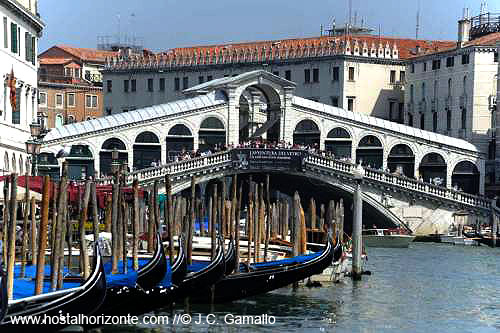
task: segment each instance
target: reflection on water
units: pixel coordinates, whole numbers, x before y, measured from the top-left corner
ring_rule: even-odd
[[[347,279],[341,284],[325,284],[317,289],[300,288],[294,292],[291,288],[284,288],[271,293],[228,304],[218,305],[191,305],[188,310],[194,320],[198,320],[200,314],[204,320],[207,314],[213,313],[218,324],[163,325],[139,325],[135,327],[103,327],[102,332],[205,332],[236,332],[246,330],[261,332],[281,331],[286,332],[332,331],[343,332],[500,332],[500,249],[464,247],[433,244],[415,243],[408,249],[369,249],[367,269],[373,272],[371,276],[363,276],[363,280],[354,283]],[[275,325],[231,325],[223,323],[226,314],[255,316],[264,314],[276,316]],[[182,304],[173,308],[163,309],[153,314],[167,315],[171,318],[185,313],[186,309]]]

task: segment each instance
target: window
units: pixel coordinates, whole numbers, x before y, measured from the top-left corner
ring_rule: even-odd
[[[204,82],[204,76],[199,76],[198,79],[199,84],[205,83]]]
[[[413,73],[414,73],[415,69],[415,65],[412,63],[410,66],[410,72]]]
[[[11,52],[13,53],[17,53],[18,51],[18,45],[17,28],[17,24],[13,23],[11,23]]]
[[[447,130],[450,131],[451,131],[451,111],[452,110],[448,109],[446,111],[446,116]]]
[[[160,78],[159,81],[159,90],[161,91],[165,91],[165,78]]]
[[[95,108],[97,107],[98,99],[96,95],[86,95],[86,107],[89,108]]]
[[[469,64],[470,62],[470,58],[469,54],[463,54],[461,58],[462,58],[462,59],[461,63],[465,65],[465,64]]]
[[[310,69],[304,69],[304,82],[306,83],[310,83]]]
[[[405,71],[400,71],[400,83],[404,83],[406,78],[405,77],[405,73],[406,75]]]
[[[440,69],[441,64],[441,60],[439,59],[435,60],[433,60],[432,63],[432,70],[436,70]]]
[[[498,52],[494,52],[494,62],[497,63],[498,61]]]
[[[448,81],[448,95],[450,98],[452,91],[452,81],[451,77]]]
[[[31,62],[31,56],[32,58],[31,51],[31,35],[27,32],[25,32],[25,57],[26,61]]]
[[[107,80],[106,82],[107,92],[112,92],[112,80]]]
[[[63,121],[63,116],[59,114],[57,116],[56,114],[55,122],[55,126],[56,128],[59,127],[63,126],[64,122]]]
[[[213,80],[213,76],[212,75],[208,75],[207,77],[207,81],[212,81]]]
[[[45,92],[40,92],[39,95],[39,106],[45,106],[46,108],[47,104],[47,93]]]
[[[454,57],[447,57],[446,62],[446,67],[453,67],[454,65]]]
[[[16,109],[14,110],[12,110],[12,123],[15,124],[20,124],[21,122],[21,88],[17,88],[16,91]]]
[[[354,112],[354,99],[356,98],[352,97],[347,97],[348,111]]]
[[[414,86],[412,83],[410,86],[410,102],[413,102],[414,100]]]
[[[273,75],[279,76],[279,71],[273,71]]]
[[[285,79],[291,81],[291,70],[286,70],[285,73]]]
[[[112,113],[112,108],[106,108],[105,111],[106,116],[107,115],[111,115]]]
[[[131,90],[132,92],[136,92],[137,88],[136,79],[132,79],[131,82]]]
[[[354,81],[354,67],[349,67],[348,70],[348,80],[350,81]]]
[[[174,80],[174,89],[175,91],[179,91],[180,89],[180,78],[176,77]]]
[[[420,116],[420,129],[424,130],[425,128],[425,114],[422,113]]]
[[[398,114],[398,122],[402,124],[403,122],[404,124],[404,103],[399,103]]]
[[[123,81],[124,85],[124,92],[129,92],[129,80],[125,80]]]
[[[73,93],[68,93],[68,97],[67,95],[68,101],[68,107],[75,107],[75,94]]]
[[[408,126],[413,126],[413,114],[409,113],[408,114]]]
[[[4,35],[4,48],[8,48],[8,30],[7,17],[3,17],[3,21]]]
[[[427,70],[427,62],[423,62],[423,72],[426,72]]]
[[[434,82],[434,89],[433,91],[434,95],[434,99],[437,99],[438,93],[438,82],[436,79]]]
[[[65,68],[65,76],[67,77],[71,77],[72,75],[72,73],[71,68]]]
[[[154,82],[152,78],[151,78],[147,80],[147,91],[152,92],[153,92],[154,86]]]
[[[63,95],[61,94],[56,94],[55,97],[55,104],[56,108],[62,108],[63,106]]]
[[[318,68],[314,68],[313,71],[313,81],[314,83],[318,83],[319,81],[319,70]]]
[[[75,78],[79,78],[81,77],[81,73],[80,68],[75,68],[74,71],[74,76]]]
[[[391,70],[390,73],[390,83],[393,84],[396,82],[396,72],[395,70]]]
[[[333,96],[332,98],[331,96],[332,106],[338,107],[339,105],[339,97],[337,96]]]
[[[340,67],[337,66],[333,67],[332,74],[332,80],[335,81],[339,81],[339,68]]]
[[[70,124],[75,123],[75,117],[73,115],[69,115],[68,118],[68,119],[67,123]]]
[[[36,38],[35,36],[31,36],[31,62],[34,66],[36,63],[36,50],[37,52],[36,43]]]
[[[395,118],[393,112],[394,112],[394,108],[395,102],[393,101],[389,101],[389,120],[391,121]]]
[[[422,99],[425,99],[426,94],[425,87],[426,89],[425,82],[422,82],[421,88],[422,92]]]
[[[436,132],[437,132],[437,112],[433,112],[433,131]]]
[[[186,89],[188,89],[188,77],[183,77],[183,90]]]
[[[466,129],[467,116],[466,109],[467,108],[463,108],[461,111],[461,129]]]
[[[467,81],[467,76],[464,76],[463,81],[463,95],[466,95]]]

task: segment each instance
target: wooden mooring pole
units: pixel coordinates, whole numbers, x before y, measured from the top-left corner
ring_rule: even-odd
[[[43,192],[42,196],[41,217],[39,235],[39,254],[37,258],[36,274],[35,283],[35,295],[41,294],[43,290],[43,286],[45,265],[45,254],[47,243],[48,224],[49,216],[49,208],[50,200],[49,196],[50,186],[50,178],[46,175],[43,179]]]
[[[7,294],[9,299],[13,299],[14,268],[15,266],[15,256],[16,228],[17,206],[17,175],[12,173],[11,178],[10,195],[9,218],[9,235],[7,269]]]
[[[353,280],[360,280],[362,275],[361,257],[362,253],[362,211],[363,205],[361,187],[361,179],[356,179],[356,186],[353,198],[353,220],[352,243],[352,275]]]

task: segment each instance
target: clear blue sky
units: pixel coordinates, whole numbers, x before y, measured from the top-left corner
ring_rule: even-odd
[[[234,0],[39,0],[39,11],[46,25],[39,49],[40,53],[55,44],[67,44],[78,47],[96,47],[98,35],[117,35],[120,26],[122,33],[133,34],[144,39],[144,47],[157,51],[177,47],[218,43],[275,39],[294,37],[317,36],[320,32],[320,24],[329,26],[335,17],[338,26],[344,23],[348,15],[348,0],[255,0],[249,1]],[[356,10],[359,24],[361,16],[369,26],[378,30],[379,23],[383,35],[403,37],[415,37],[416,13],[419,0],[353,0],[353,17]],[[469,7],[473,16],[478,14],[481,0],[420,0],[420,37],[428,39],[441,39],[455,40],[457,33],[457,20],[462,14],[462,7]],[[491,11],[500,11],[500,0],[489,0],[488,4]]]

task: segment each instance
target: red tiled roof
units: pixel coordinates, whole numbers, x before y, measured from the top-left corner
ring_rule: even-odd
[[[39,61],[40,65],[63,65],[71,62],[75,60],[68,58],[40,58]]]
[[[500,32],[494,32],[496,33],[491,33],[487,35],[474,39],[463,44],[462,48],[473,46],[487,46],[496,47],[496,43],[500,41]],[[458,46],[456,42],[454,42],[453,45],[439,49],[431,49],[422,51],[417,55],[412,56],[412,58],[416,58],[422,56],[430,55],[439,53],[444,52],[456,50]]]
[[[110,57],[117,56],[119,52],[107,51],[103,51],[94,49],[86,48],[80,48],[64,45],[56,45],[49,49],[39,55],[40,60],[50,58],[55,59],[59,58],[60,59],[62,58],[53,54],[50,54],[52,49],[57,48],[83,61],[101,62],[105,62],[106,57]]]
[[[395,44],[399,53],[399,59],[406,59],[412,57],[412,50],[418,46],[422,49],[428,49],[439,50],[453,46],[456,42],[448,41],[441,41],[419,40],[406,38],[382,37],[371,35],[355,35],[349,37],[341,36],[331,37],[329,36],[302,38],[248,42],[220,44],[212,45],[177,48],[172,49],[163,53],[189,54],[208,51],[209,53],[219,51],[223,49],[239,50],[246,49],[253,49],[265,47],[270,48],[271,46],[283,48],[286,47],[301,47],[315,45],[313,46],[325,45],[331,41],[335,41],[340,42],[348,40],[353,44],[356,40],[361,49],[365,41],[369,50],[374,44],[377,49],[380,43],[385,47],[386,43],[392,48]]]

